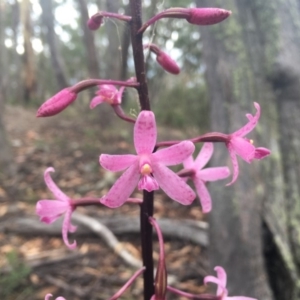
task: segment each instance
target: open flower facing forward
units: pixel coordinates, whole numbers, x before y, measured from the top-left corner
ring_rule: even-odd
[[[260,105],[255,102],[254,105],[257,111],[255,115],[247,114],[246,116],[249,121],[246,125],[241,128],[228,136],[228,140],[226,143],[231,159],[233,166],[233,176],[232,181],[226,185],[230,185],[235,182],[237,178],[239,173],[239,169],[237,159],[237,154],[244,160],[250,164],[254,159],[262,159],[267,156],[272,152],[269,149],[261,147],[257,148],[253,145],[253,141],[246,138],[244,136],[253,130],[257,124],[260,117]]]
[[[224,179],[228,177],[230,173],[229,167],[217,167],[202,169],[207,163],[210,159],[212,155],[214,150],[213,143],[204,143],[204,144],[196,159],[194,161],[192,155],[183,162],[184,168],[192,171],[191,179],[192,179],[195,185],[197,193],[199,197],[202,207],[203,213],[207,213],[211,211],[212,203],[210,195],[208,190],[206,186],[206,181],[214,181]]]
[[[62,234],[64,242],[68,248],[73,249],[76,247],[76,240],[71,245],[68,240],[68,232],[76,232],[77,227],[72,225],[70,221],[72,212],[73,212],[74,208],[71,202],[71,199],[60,190],[51,178],[50,173],[55,171],[53,167],[48,167],[44,173],[44,179],[47,186],[57,200],[41,200],[37,202],[36,208],[36,212],[39,216],[41,221],[47,224],[51,224],[56,220],[62,215],[65,214],[62,229]]]
[[[249,297],[241,296],[228,297],[228,292],[226,288],[227,280],[227,275],[225,271],[222,267],[218,266],[214,269],[217,273],[217,277],[213,276],[206,276],[204,279],[204,283],[206,284],[209,282],[217,284],[217,296],[221,296],[221,300],[257,300],[257,299]]]
[[[152,153],[156,143],[157,133],[155,117],[153,112],[149,111],[141,111],[137,119],[134,128],[134,143],[137,155],[114,155],[102,154],[100,157],[100,165],[107,170],[115,172],[127,169],[115,183],[106,195],[101,198],[101,203],[109,207],[119,207],[126,201],[134,190],[137,184],[140,190],[154,191],[160,188],[172,199],[184,205],[191,204],[196,196],[194,192],[185,182],[185,181],[167,167],[168,166],[176,165],[181,163],[189,156],[193,153],[195,147],[193,143],[189,141],[184,141],[170,147]]]

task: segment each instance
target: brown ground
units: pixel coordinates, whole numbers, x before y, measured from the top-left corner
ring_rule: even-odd
[[[113,115],[111,124],[100,127],[96,117],[100,110],[84,115],[91,116],[89,120],[79,116],[75,109],[52,118],[36,119],[34,110],[17,107],[7,107],[5,121],[13,149],[14,159],[18,172],[13,178],[6,177],[0,186],[0,268],[2,272],[0,276],[0,300],[44,299],[45,293],[51,293],[56,296],[63,295],[67,300],[88,299],[108,299],[123,285],[133,272],[101,239],[92,234],[76,237],[76,232],[71,238],[77,239],[78,249],[72,252],[65,247],[60,236],[55,237],[47,235],[39,236],[33,232],[29,235],[18,235],[1,229],[2,222],[27,216],[38,219],[34,214],[34,207],[37,200],[52,198],[43,181],[43,173],[47,166],[53,166],[57,172],[52,176],[60,188],[71,197],[76,198],[91,196],[100,198],[110,186],[103,186],[104,171],[98,164],[99,153],[133,153],[131,144],[132,136],[132,125],[120,123]],[[177,276],[179,283],[175,286],[190,292],[199,293],[203,291],[202,280],[205,273],[204,258],[200,246],[179,240],[165,240],[165,247],[167,258],[167,267],[170,274]],[[155,216],[176,219],[203,219],[197,202],[191,207],[181,206],[159,194],[155,203]],[[86,208],[80,211],[95,216],[138,215],[138,205],[125,205],[119,209],[111,210],[102,206]],[[134,256],[139,257],[140,244],[138,234],[117,236],[119,239]],[[142,282],[139,278],[121,299],[141,299]],[[179,132],[162,129],[159,133],[159,140],[164,135],[167,139],[183,137]],[[38,266],[28,269],[26,265],[37,261],[41,262]],[[155,243],[155,259],[158,255],[157,246]],[[8,265],[13,267],[13,271],[7,272]],[[176,299],[174,295],[168,299]],[[42,262],[49,260],[47,264]]]

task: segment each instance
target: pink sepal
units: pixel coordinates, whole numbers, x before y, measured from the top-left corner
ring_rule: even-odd
[[[260,117],[261,111],[260,106],[258,103],[254,102],[254,105],[256,109],[257,110],[255,115],[253,116],[250,114],[246,114],[247,119],[248,117],[249,122],[241,128],[233,133],[232,132],[231,136],[237,136],[242,137],[244,136],[253,130],[257,124]]]
[[[103,97],[104,96],[97,96],[93,98],[90,103],[90,109],[93,109],[100,104],[101,104],[106,101],[105,100]]]
[[[158,182],[162,190],[172,199],[184,205],[188,205],[192,203],[196,196],[194,192],[179,176],[162,164],[158,163],[152,165],[153,171],[153,175]]]
[[[155,117],[154,113],[152,111],[148,111],[144,110],[145,111],[141,111],[136,121],[134,128],[134,143],[137,154],[143,154],[147,153],[148,154],[152,153],[153,150],[156,142],[157,137],[157,133]]]
[[[176,62],[166,53],[162,51],[160,51],[156,57],[157,62],[161,65],[163,69],[172,74],[176,75],[180,73],[180,69]]]
[[[61,112],[62,111],[73,102],[77,99],[77,94],[73,92],[71,92],[69,88],[65,88],[51,98],[44,102],[38,110],[36,116],[39,117],[46,117],[55,115]]]
[[[135,188],[138,182],[140,175],[138,168],[138,163],[135,163],[129,167],[114,184],[107,194],[100,199],[100,202],[106,206],[110,207],[111,208],[115,208],[120,206],[125,203]]]
[[[189,23],[197,25],[211,25],[216,24],[221,22],[227,18],[231,15],[231,11],[226,10],[218,8],[191,8],[190,11],[190,16],[186,18]]]
[[[197,157],[196,158],[194,163],[194,167],[199,170],[203,168],[208,162],[211,158],[214,150],[214,146],[213,143],[209,142],[205,142],[207,143],[204,143]]]
[[[202,180],[206,182],[207,181],[212,181],[221,180],[226,178],[230,175],[230,171],[228,167],[215,167],[211,168],[207,168],[199,171],[198,174],[201,179]]]
[[[200,179],[197,178],[197,175],[194,179],[194,183],[196,188],[197,193],[199,197],[203,213],[208,213],[210,212],[212,208],[212,204],[211,197],[208,190],[207,189],[204,182]]]
[[[70,204],[67,202],[62,201],[58,200],[41,200],[37,202],[36,207],[36,214],[40,217],[40,221],[44,223],[49,224],[53,223],[55,221],[70,208]]]

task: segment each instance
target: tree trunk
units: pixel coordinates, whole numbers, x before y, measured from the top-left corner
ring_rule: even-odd
[[[84,0],[78,0],[79,10],[80,10],[82,27],[83,33],[83,40],[86,50],[86,59],[88,67],[89,76],[92,78],[99,78],[100,74],[99,64],[98,62],[95,45],[94,40],[94,36],[92,31],[88,29],[87,24],[89,18],[86,1]]]
[[[33,34],[31,19],[30,12],[31,14],[31,5],[29,0],[23,0],[21,3],[21,17],[23,28],[24,47],[23,62],[23,73],[22,73],[24,89],[24,100],[27,104],[31,99],[35,98],[36,90],[36,75],[35,71],[34,52],[32,46],[31,41]]]
[[[47,41],[49,45],[51,57],[51,60],[58,86],[59,90],[65,88],[68,84],[66,77],[66,73],[64,63],[59,51],[58,52],[56,33],[55,35],[54,26],[53,5],[52,0],[40,0],[40,4],[42,8],[42,18],[44,25],[46,29],[46,33]]]
[[[212,188],[212,194],[214,207],[210,217],[211,227],[211,246],[210,253],[212,265],[221,264],[227,269],[229,278],[229,289],[232,294],[242,294],[260,299],[295,300],[299,299],[300,245],[300,197],[299,193],[300,171],[300,142],[299,123],[300,106],[299,102],[300,86],[300,34],[298,21],[300,9],[298,0],[285,1],[241,0],[232,0],[225,3],[218,1],[198,1],[198,6],[217,6],[232,10],[234,14],[222,24],[201,29],[203,40],[204,59],[207,67],[206,73],[211,109],[212,131],[233,132],[246,122],[239,119],[243,113],[253,111],[252,101],[260,102],[262,109],[262,116],[255,133],[257,144],[272,149],[272,155],[264,160],[247,166],[240,161],[241,171],[238,181],[232,187],[226,188],[225,193],[223,187]],[[222,164],[228,156],[225,151],[216,153],[214,163]]]

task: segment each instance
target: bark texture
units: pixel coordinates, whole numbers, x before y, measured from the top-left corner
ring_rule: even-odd
[[[51,60],[57,82],[58,88],[62,89],[69,85],[68,84],[65,73],[66,73],[64,63],[58,48],[57,42],[57,38],[54,30],[54,26],[53,5],[52,0],[40,0],[40,4],[42,9],[42,18],[44,25],[46,29],[46,35],[51,55]]]
[[[233,132],[246,123],[245,113],[254,112],[253,101],[260,103],[262,110],[261,120],[255,131],[249,137],[254,138],[255,144],[270,148],[273,154],[261,162],[255,161],[250,166],[240,160],[240,175],[238,181],[231,187],[212,188],[213,210],[210,216],[211,258],[212,266],[221,265],[227,269],[229,280],[228,286],[232,295],[246,295],[261,299],[295,300],[300,298],[299,290],[300,208],[299,185],[300,178],[299,163],[300,138],[299,127],[299,80],[300,76],[299,51],[299,3],[295,0],[288,1],[232,0],[226,2],[198,0],[197,6],[216,6],[232,10],[233,14],[229,19],[219,25],[202,28],[204,58],[207,68],[206,72],[211,110],[212,131]],[[229,160],[227,152],[223,149],[217,152],[213,163],[222,164]]]

